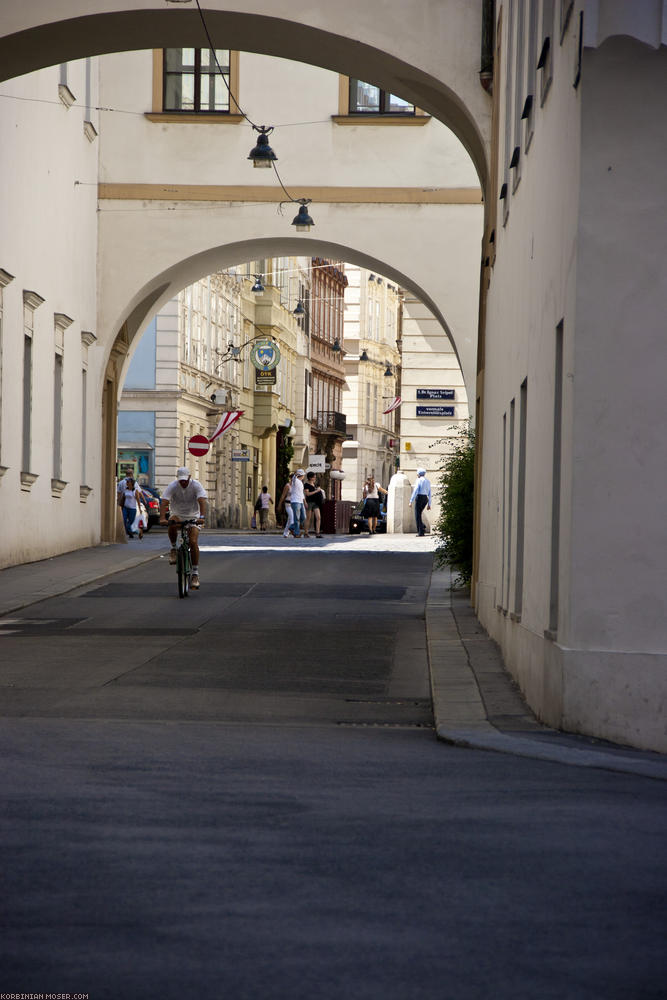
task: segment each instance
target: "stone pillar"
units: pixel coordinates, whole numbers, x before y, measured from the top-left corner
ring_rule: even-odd
[[[401,472],[397,472],[391,477],[388,488],[389,493],[387,501],[387,533],[415,533],[416,529],[413,512],[409,505],[410,496],[412,491],[412,487],[406,475]]]

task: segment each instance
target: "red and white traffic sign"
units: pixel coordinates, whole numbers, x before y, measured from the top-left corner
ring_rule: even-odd
[[[198,434],[192,436],[189,441],[188,448],[190,453],[196,456],[202,456],[208,453],[210,445],[209,439],[202,435]]]

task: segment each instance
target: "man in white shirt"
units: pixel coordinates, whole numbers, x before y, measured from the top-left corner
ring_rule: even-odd
[[[415,504],[415,518],[418,537],[423,537],[425,533],[425,527],[422,520],[422,513],[425,507],[430,511],[431,505],[431,485],[429,481],[426,477],[426,470],[421,468],[416,471],[418,477],[410,499],[409,505]]]
[[[168,525],[168,534],[171,544],[169,562],[175,565],[177,558],[176,553],[179,525],[182,521],[197,519],[198,523],[203,523],[206,512],[206,503],[207,495],[201,483],[191,478],[189,470],[184,466],[177,470],[176,479],[169,484],[163,493],[160,502],[160,524]],[[192,565],[191,587],[199,590],[199,553],[198,538],[199,528],[198,524],[192,524],[189,530],[189,541]],[[168,505],[170,513],[168,522],[166,514]]]

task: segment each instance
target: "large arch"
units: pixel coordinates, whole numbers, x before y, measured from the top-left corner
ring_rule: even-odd
[[[416,104],[448,126],[460,138],[474,162],[484,191],[488,172],[491,104],[479,81],[483,7],[481,0],[414,0],[408,7],[403,0],[369,0],[361,7],[356,0],[340,0],[334,5],[321,1],[295,11],[293,0],[247,0],[244,11],[232,10],[224,0],[205,0],[205,16],[213,38],[224,38],[226,47],[302,61],[354,77],[363,72],[364,78]],[[198,11],[192,6],[173,6],[162,0],[144,0],[139,10],[124,0],[99,0],[93,13],[87,0],[36,0],[28,4],[15,4],[3,11],[3,28],[0,37],[0,81],[57,63],[110,52],[206,43]],[[405,31],[408,12],[410,31]]]
[[[206,204],[206,211],[194,212],[182,203],[155,203],[148,226],[146,214],[137,210],[101,212],[99,263],[105,275],[98,308],[98,337],[108,355],[121,328],[130,342],[154,312],[186,285],[207,274],[243,261],[286,254],[331,256],[384,274],[417,296],[443,325],[461,364],[469,399],[475,398],[479,247],[482,225],[482,205],[407,206],[317,204],[317,228],[328,235],[325,241],[315,235],[291,236],[288,221],[267,204],[252,207],[223,203]],[[176,228],[179,240],[172,238]]]
[[[426,289],[413,277],[397,269],[391,263],[353,248],[328,241],[295,237],[274,237],[242,241],[212,248],[180,261],[158,275],[149,283],[139,290],[127,308],[121,327],[123,340],[128,347],[128,360],[133,352],[133,343],[153,316],[184,287],[209,274],[243,263],[280,256],[319,256],[360,266],[389,278],[411,293],[427,307],[444,329],[461,364],[455,341],[445,317]],[[110,343],[109,355],[114,348]]]
[[[120,315],[117,336],[109,340],[105,355],[103,397],[103,441],[115,440],[118,405],[127,370],[141,334],[152,317],[184,287],[211,273],[239,264],[281,256],[317,256],[343,261],[366,268],[394,281],[422,303],[424,314],[440,323],[456,354],[456,346],[448,323],[440,308],[417,278],[400,270],[385,259],[366,253],[348,245],[305,237],[275,236],[240,241],[213,247],[179,260],[144,284],[136,293]],[[106,497],[112,496],[115,468],[115,449],[107,447],[102,456],[102,494]],[[102,512],[102,535],[107,541],[122,540],[123,536],[114,516],[116,512],[108,505]],[[474,365],[469,371],[470,380],[474,380]]]

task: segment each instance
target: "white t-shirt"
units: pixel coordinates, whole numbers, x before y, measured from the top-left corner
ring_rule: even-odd
[[[295,503],[302,503],[304,500],[304,488],[302,479],[295,477],[292,481],[289,497],[290,502]]]
[[[169,484],[162,495],[163,499],[168,499],[170,507],[170,514],[182,519],[199,517],[199,510],[198,499],[207,497],[206,492],[200,482],[191,478],[185,488],[180,485],[179,481],[175,480]]]
[[[269,508],[272,498],[268,492],[264,493],[263,491],[260,495],[260,499],[261,509],[267,510]]]
[[[137,507],[136,486],[132,489],[126,487],[122,492],[124,499],[124,507],[132,509],[136,509]]]

